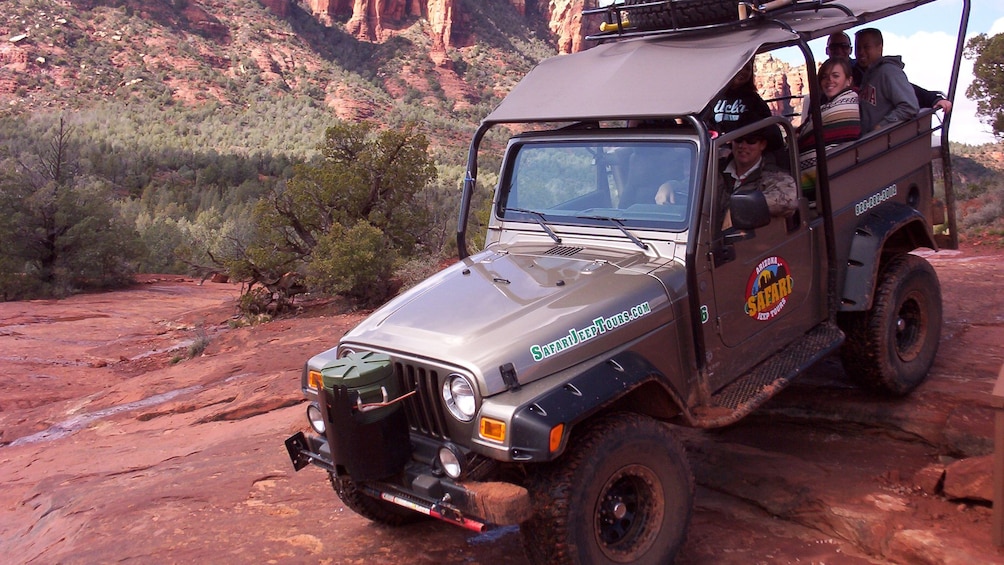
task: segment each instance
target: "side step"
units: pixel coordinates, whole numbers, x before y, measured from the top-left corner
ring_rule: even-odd
[[[841,344],[846,336],[834,323],[827,321],[815,327],[802,338],[793,342],[755,367],[751,371],[712,395],[710,405],[696,406],[690,415],[691,424],[700,428],[711,428],[725,426],[736,422],[752,412],[786,386],[795,377]]]

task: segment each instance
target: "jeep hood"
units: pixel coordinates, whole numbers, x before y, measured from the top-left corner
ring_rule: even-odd
[[[478,379],[482,395],[490,396],[505,389],[499,367],[512,362],[523,385],[616,347],[672,320],[669,292],[659,279],[683,275],[683,267],[662,259],[654,260],[640,252],[609,250],[572,250],[566,255],[545,248],[489,249],[455,264],[381,307],[343,338],[343,343],[431,360],[471,372]],[[678,275],[661,272],[658,279],[653,272],[678,269]]]

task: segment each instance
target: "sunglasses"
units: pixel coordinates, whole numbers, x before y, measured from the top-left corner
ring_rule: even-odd
[[[747,135],[736,139],[735,142],[739,143],[748,144],[755,144],[765,140],[764,136],[756,135]]]

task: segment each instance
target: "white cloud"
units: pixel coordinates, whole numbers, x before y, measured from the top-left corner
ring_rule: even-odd
[[[995,20],[990,29],[988,35],[992,36],[997,34],[1004,33],[1004,18],[1000,18]]]
[[[908,36],[901,36],[889,33],[884,34],[884,53],[888,55],[901,55],[905,64],[905,71],[912,82],[929,90],[948,91],[954,56],[956,36],[941,32],[918,32]],[[965,91],[972,82],[972,61],[963,58],[961,62],[959,78],[951,120],[950,137],[952,141],[973,144],[991,143],[995,141],[989,126],[983,124],[976,115],[976,102],[965,97]],[[1004,28],[1004,17],[996,21],[991,29]]]

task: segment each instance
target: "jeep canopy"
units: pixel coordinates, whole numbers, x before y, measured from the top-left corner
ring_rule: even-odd
[[[776,19],[791,28],[767,24],[765,20],[750,20],[750,25],[706,34],[683,33],[610,42],[573,54],[554,57],[544,61],[531,71],[483,122],[488,123],[547,121],[586,121],[606,119],[639,119],[660,116],[677,116],[699,113],[726,85],[742,65],[765,46],[779,47],[796,43],[800,38],[806,41],[929,3],[934,0],[828,0],[820,3],[817,11],[796,11],[780,14]],[[847,8],[855,17],[849,16],[836,6]]]

